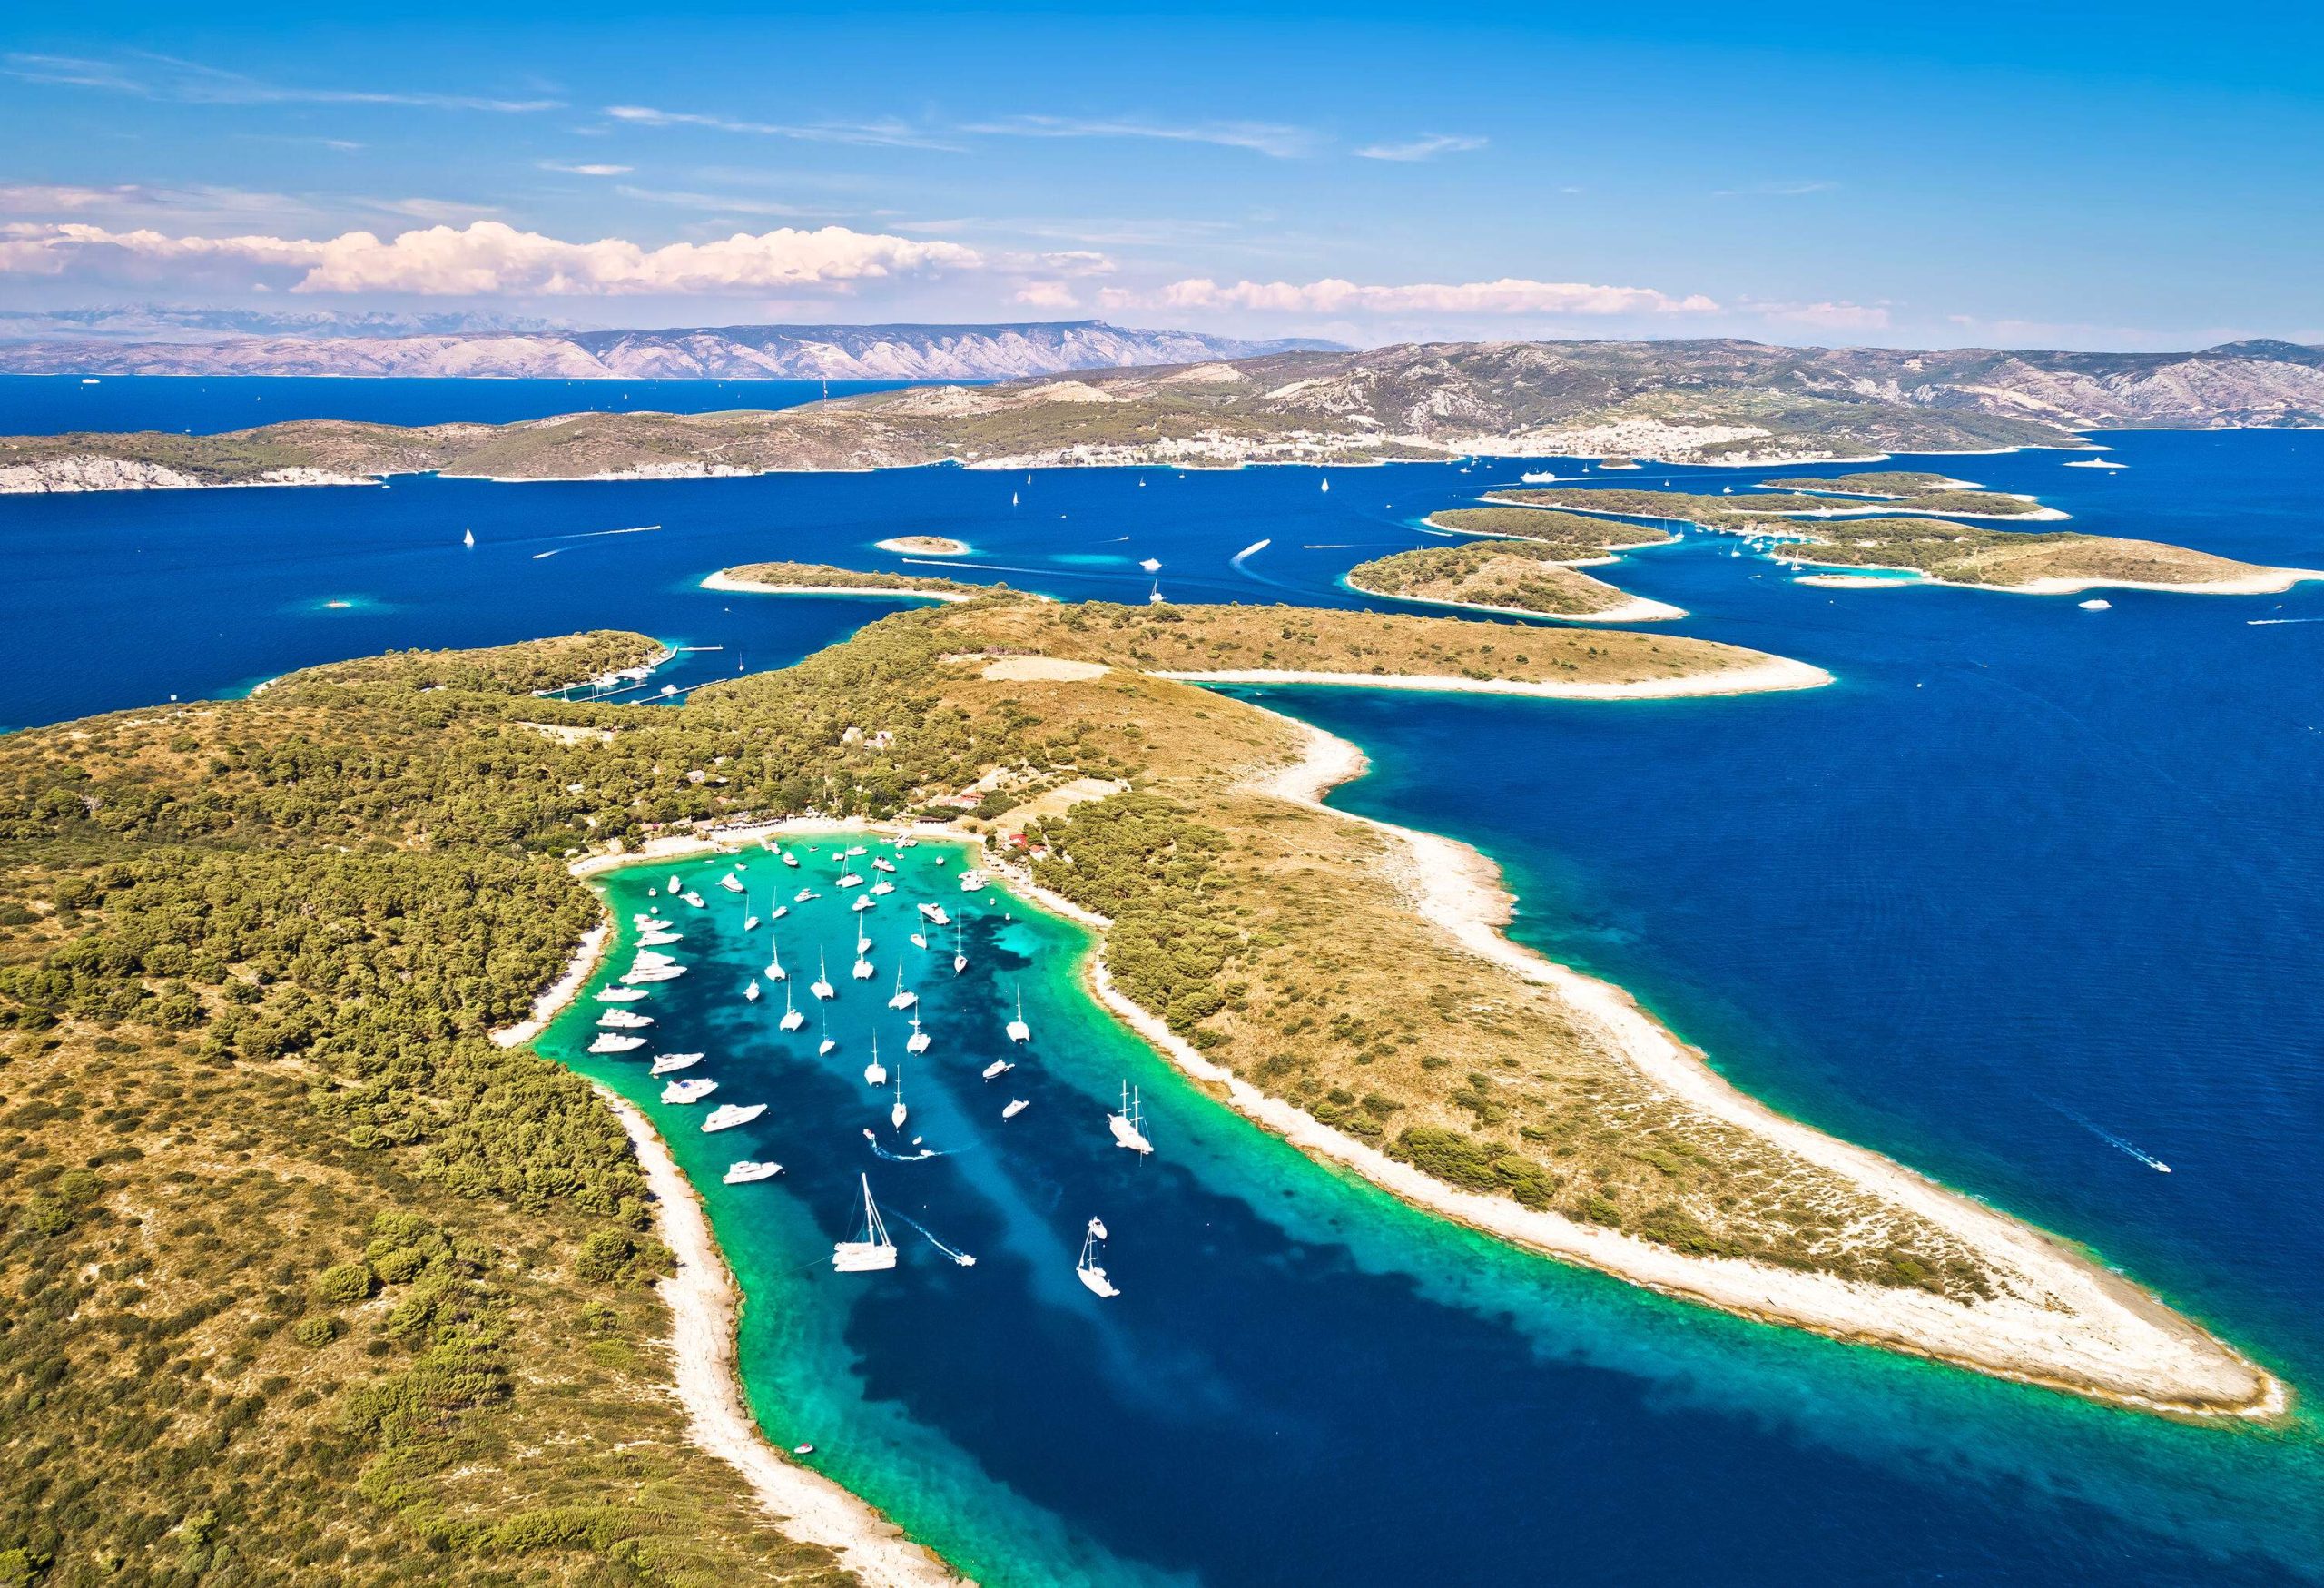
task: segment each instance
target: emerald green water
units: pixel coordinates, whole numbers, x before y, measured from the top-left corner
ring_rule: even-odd
[[[992,888],[959,893],[960,848],[931,844],[899,853],[861,833],[803,843],[799,873],[754,850],[742,856],[752,903],[714,887],[728,860],[646,863],[597,878],[624,934],[588,994],[629,966],[633,916],[675,869],[706,905],[669,909],[690,973],[633,1005],[658,1020],[638,1058],[585,1054],[601,1005],[586,994],[544,1038],[543,1049],[642,1104],[697,1188],[746,1297],[739,1354],[750,1405],[778,1447],[812,1441],[815,1465],[985,1583],[1475,1580],[1520,1571],[1609,1581],[1717,1570],[1720,1581],[1923,1581],[1943,1574],[2063,1582],[2306,1580],[2324,1526],[2324,1463],[2313,1430],[2187,1426],[1728,1317],[1524,1255],[1433,1219],[1266,1137],[1194,1089],[1081,991],[1088,934]],[[849,979],[855,916],[829,879],[842,842],[895,860],[899,890],[865,915],[877,977]],[[829,1246],[854,1232],[858,1174],[867,1172],[903,1255],[892,1273],[835,1275]],[[740,929],[778,887],[790,912],[773,925],[808,1027],[781,1034],[782,989],[750,1005],[740,991],[766,958],[769,928]],[[692,1107],[665,1106],[642,1055],[701,1049],[718,1094]],[[1156,1154],[1143,1161],[1112,1145],[1104,1123],[1125,1080],[1143,1089]],[[957,914],[970,968],[954,978],[945,932],[923,954],[903,942],[923,897]],[[1114,1300],[1088,1296],[1071,1271],[1089,1217],[1107,1222]],[[906,1015],[885,1007],[901,954],[935,1046],[921,1061],[905,1057]],[[905,1131],[860,1075],[875,1029],[885,1061],[904,1060]],[[817,1058],[821,1010],[804,995],[819,946],[832,953],[833,1055]],[[772,1105],[754,1125],[706,1137],[698,1117],[726,1100]],[[746,1155],[786,1165],[775,1181],[725,1187],[724,1166]],[[1033,1041],[1013,1051],[1001,1031],[1020,987]],[[1005,1052],[1019,1068],[990,1084],[978,1072]],[[915,1225],[979,1261],[957,1267]],[[804,878],[826,897],[791,902]]]

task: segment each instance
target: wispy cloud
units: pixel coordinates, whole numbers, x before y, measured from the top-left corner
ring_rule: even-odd
[[[394,199],[359,198],[350,201],[356,208],[404,218],[444,224],[465,222],[499,213],[500,206],[418,197]]]
[[[1764,182],[1736,188],[1717,190],[1712,196],[1721,198],[1780,197],[1797,197],[1838,190],[1840,183],[1828,180],[1794,180]]]
[[[774,137],[803,142],[957,152],[960,147],[897,119],[799,123],[767,123],[699,113],[672,111],[647,106],[623,104],[606,106],[603,113],[616,121],[634,125],[658,127],[697,127],[734,133]]]
[[[807,208],[778,201],[756,197],[674,190],[650,189],[623,183],[615,190],[620,196],[638,201],[731,215],[753,215],[792,218],[832,213],[831,210]]]
[[[27,53],[9,53],[0,73],[23,81],[101,90],[167,102],[209,104],[297,104],[397,106],[521,113],[562,108],[562,101],[539,98],[520,99],[429,92],[302,87],[279,84],[196,62],[162,55],[136,55],[122,61],[102,61]]]
[[[1720,305],[1701,293],[1675,297],[1654,289],[1509,279],[1483,282],[1368,285],[1331,278],[1304,284],[1243,281],[1226,285],[1204,278],[1178,281],[1150,295],[1112,291],[1101,295],[1108,308],[1148,307],[1334,314],[1352,312],[1382,313],[1520,314],[1590,316],[1716,312]]]
[[[1888,329],[1891,322],[1889,309],[1885,303],[1863,304],[1842,301],[1789,302],[1745,300],[1737,306],[1743,311],[1779,324],[1807,327],[1821,330],[1866,331]]]
[[[1404,142],[1374,143],[1354,151],[1358,157],[1372,160],[1405,163],[1425,162],[1445,153],[1470,152],[1486,147],[1490,140],[1482,136],[1446,134],[1424,134]]]
[[[1252,151],[1278,159],[1300,158],[1315,153],[1325,141],[1311,129],[1277,123],[1244,121],[1220,121],[1178,123],[1137,118],[1023,115],[963,126],[962,132],[985,135],[1062,139],[1137,139],[1215,145]]]
[[[635,168],[626,164],[597,163],[568,163],[553,160],[542,160],[537,163],[539,169],[556,173],[597,178],[608,178],[631,173]]]

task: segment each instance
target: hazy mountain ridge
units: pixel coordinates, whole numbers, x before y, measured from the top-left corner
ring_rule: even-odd
[[[36,374],[350,376],[410,378],[962,380],[1040,376],[1083,370],[1241,358],[1332,344],[1297,339],[1258,342],[1188,332],[1118,328],[1098,321],[972,325],[778,325],[625,330],[459,329],[424,334],[231,334],[203,341],[72,335],[0,345],[0,371]]]

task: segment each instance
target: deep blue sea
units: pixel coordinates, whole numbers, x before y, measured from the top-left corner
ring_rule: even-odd
[[[729,1097],[779,1106],[730,1142],[650,1102],[700,1179],[748,1149],[791,1166],[775,1183],[704,1190],[750,1294],[743,1353],[760,1416],[988,1582],[2260,1583],[2324,1581],[2324,1447],[2309,1415],[2275,1431],[2186,1426],[1717,1316],[1450,1231],[1294,1155],[1183,1088],[1071,991],[1078,934],[986,894],[967,912],[973,970],[954,985],[879,930],[878,983],[843,983],[833,1022],[851,1047],[825,1064],[734,994],[763,947],[716,893],[687,942],[704,971],[655,994],[669,1036],[701,1035]],[[1935,588],[1819,590],[1698,535],[1601,571],[1617,585],[1689,609],[1674,631],[1760,646],[1831,668],[1835,687],[1760,699],[1579,704],[1270,689],[1265,698],[1362,743],[1374,767],[1340,803],[1477,842],[1510,871],[1527,942],[1628,986],[1749,1090],[2079,1240],[2271,1364],[2305,1393],[2324,1383],[2324,587],[2240,598],[2114,592],[2102,613],[2064,599]],[[969,567],[1059,596],[1358,604],[1336,581],[1352,562],[1428,539],[1414,521],[1542,464],[1318,470],[913,472],[648,484],[503,485],[399,478],[389,488],[2,498],[0,720],[18,724],[234,688],[294,666],[394,646],[477,645],[602,624],[686,644],[677,684],[780,664],[891,607],[875,600],[719,597],[694,587],[717,566],[776,556],[909,569],[872,542],[915,531],[970,541]],[[2155,537],[2260,561],[2324,567],[2324,520],[2309,507],[2324,433],[2110,435],[2123,472],[2072,469],[2053,452],[1926,460],[1994,488],[2035,492],[2093,530]],[[949,1156],[910,1163],[856,1069],[901,955],[940,1044],[913,1080],[914,1132]],[[897,1276],[841,1285],[815,1259],[842,1229],[859,1170],[890,1207],[980,1262],[958,1269],[912,1232]],[[1006,1083],[1035,1107],[1004,1131],[979,1070],[1021,983],[1037,1040]],[[1143,1164],[1105,1145],[1102,1110],[1124,1078],[1145,1086],[1160,1151]],[[1087,1216],[1107,1219],[1121,1298],[1098,1305],[1065,1271]],[[845,943],[846,922],[803,911],[784,957]],[[1609,483],[1735,481],[1733,472],[1647,470]],[[903,894],[940,885],[918,851]],[[616,877],[625,911],[653,875]]]

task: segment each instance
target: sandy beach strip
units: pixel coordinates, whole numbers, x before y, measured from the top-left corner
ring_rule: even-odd
[[[687,1415],[689,1434],[697,1446],[728,1463],[743,1477],[768,1514],[794,1540],[832,1549],[843,1567],[872,1588],[932,1588],[961,1582],[928,1550],[911,1541],[868,1503],[829,1478],[783,1459],[762,1435],[742,1396],[734,1357],[738,1306],[736,1287],[714,1240],[700,1200],[643,1113],[608,1088],[595,1089],[625,1127],[654,1196],[656,1232],[676,1258],[676,1271],[656,1287],[671,1312],[674,1389]]]
[[[1819,667],[1787,658],[1770,656],[1752,665],[1709,673],[1617,683],[1563,682],[1544,680],[1475,679],[1451,676],[1365,674],[1263,669],[1170,672],[1158,670],[1148,676],[1191,683],[1269,685],[1310,684],[1357,687],[1590,700],[1695,697],[1805,689],[1834,683],[1834,676]]]
[[[575,997],[595,971],[611,941],[613,923],[609,917],[584,933],[565,972],[535,998],[530,1014],[524,1021],[489,1032],[489,1040],[502,1047],[515,1047],[536,1039]]]
[[[734,578],[722,570],[704,577],[698,587],[707,590],[751,595],[848,596],[958,603],[974,599],[973,593],[909,587],[891,587],[872,586],[773,585]]]

